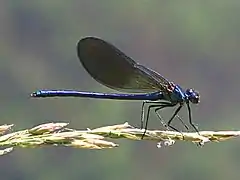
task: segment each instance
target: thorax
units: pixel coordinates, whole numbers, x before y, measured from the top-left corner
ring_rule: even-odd
[[[184,90],[178,85],[173,85],[172,87],[168,88],[166,93],[164,93],[164,98],[168,101],[169,101],[173,103],[181,103],[185,101],[186,99],[186,95]]]

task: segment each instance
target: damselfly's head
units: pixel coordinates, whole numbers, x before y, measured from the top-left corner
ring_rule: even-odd
[[[194,104],[196,104],[200,102],[200,96],[198,92],[191,88],[186,90],[186,94],[188,98],[188,100]]]

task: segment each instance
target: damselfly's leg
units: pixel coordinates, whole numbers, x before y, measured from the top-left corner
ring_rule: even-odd
[[[153,108],[158,107],[168,107],[169,105],[173,105],[172,104],[165,102],[155,102],[147,101],[143,102],[144,104],[142,106],[141,124],[141,128],[143,128],[143,123],[146,118],[145,127],[144,130],[145,128],[145,130],[142,136],[142,138],[143,138],[146,132],[148,124],[150,110]],[[146,117],[145,119],[145,112],[144,107],[148,104],[152,104],[150,105],[149,105],[147,109]]]
[[[159,105],[156,109],[155,107],[155,112],[160,120],[161,124],[168,130],[169,130],[168,126],[163,119],[160,114],[159,112],[158,114],[158,111],[164,108],[169,107],[176,106],[170,103],[165,103],[167,102],[163,103],[160,107]]]
[[[181,103],[180,106],[176,109],[174,113],[170,119],[167,124],[168,126],[169,127],[176,131],[182,133],[180,131],[175,128],[176,127],[171,126],[171,123],[174,118],[178,113],[179,112],[183,105]]]
[[[143,128],[143,127],[145,119],[145,106],[149,104],[155,104],[159,106],[170,104],[171,103],[165,102],[159,102],[147,101],[143,101],[141,109],[141,125],[140,126],[142,130]],[[149,107],[148,110],[146,111],[149,111]]]
[[[168,130],[169,130],[169,128],[165,121],[163,120],[161,116],[158,112],[160,110],[164,108],[164,106],[163,106],[156,108],[155,111],[156,114],[160,120],[161,124]]]
[[[155,112],[160,121],[164,128],[165,127],[168,131],[169,129],[166,123],[161,116],[157,111],[163,108],[164,107],[159,107],[155,109]]]
[[[150,101],[143,101],[141,109],[141,125],[140,126],[142,130],[144,122],[145,116],[145,110],[144,109],[146,104],[150,103]]]
[[[199,134],[199,132],[197,128],[193,122],[192,123],[191,113],[191,109],[189,103],[187,103],[187,107],[188,111],[189,121],[190,125],[194,128],[197,133]]]
[[[157,111],[159,111],[163,108],[165,107],[158,107],[160,108],[156,108],[155,111],[155,112],[160,120],[162,121],[160,122],[164,125],[163,126],[167,128],[168,131],[169,129],[167,125],[162,118],[159,112]],[[176,115],[176,116],[187,130],[190,129],[188,127],[183,121],[179,115]],[[167,106],[170,107],[172,106]]]
[[[187,126],[179,115],[176,115],[176,116],[180,121],[182,124],[186,129],[187,130],[189,130],[189,127]]]

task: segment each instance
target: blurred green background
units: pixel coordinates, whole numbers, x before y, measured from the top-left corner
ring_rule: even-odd
[[[201,104],[192,107],[194,120],[199,126],[200,130],[240,130],[239,94],[240,84],[240,34],[240,1],[235,0],[199,1],[188,0],[184,1],[136,0],[129,1],[87,0],[74,0],[64,1],[58,0],[26,1],[1,0],[0,5],[0,78],[1,82],[0,105],[0,124],[13,123],[20,129],[47,122],[70,122],[70,126],[79,129],[90,127],[90,128],[126,122],[139,127],[141,102],[116,101],[73,98],[51,99],[31,99],[28,94],[38,89],[76,89],[88,91],[113,92],[96,82],[89,76],[80,64],[76,54],[76,44],[79,39],[88,36],[97,36],[112,43],[135,60],[159,72],[169,79],[178,83],[185,88],[192,87],[198,90],[201,95]],[[239,139],[225,142],[205,144],[204,148],[198,148],[190,143],[177,143],[172,147],[156,148],[156,143],[152,142],[120,140],[120,148],[103,151],[62,148],[17,149],[14,153],[1,157],[0,164],[1,179],[16,180],[35,179],[39,180],[48,179],[55,180],[59,179],[116,180],[149,179],[153,180],[220,179],[237,180],[240,176],[240,153]],[[152,112],[149,128],[161,128],[160,123]],[[165,118],[169,117],[173,110],[167,110],[163,112]],[[180,113],[182,118],[187,119],[186,109]]]

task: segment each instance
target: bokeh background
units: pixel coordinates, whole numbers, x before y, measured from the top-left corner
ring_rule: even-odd
[[[76,89],[88,91],[113,92],[96,82],[89,76],[80,64],[76,54],[76,44],[79,39],[88,36],[97,36],[112,43],[128,55],[139,62],[159,72],[169,79],[178,83],[185,88],[192,87],[198,90],[201,94],[201,104],[192,106],[194,120],[199,126],[200,130],[240,130],[240,114],[239,110],[240,92],[240,53],[239,49],[240,45],[240,1],[235,0],[199,1],[188,0],[184,1],[136,0],[129,1],[87,0],[72,0],[64,1],[58,0],[27,1],[1,0],[0,5],[0,78],[1,82],[0,95],[0,124],[11,123],[15,124],[17,129],[27,128],[41,123],[52,122],[70,122],[70,126],[79,129],[91,128],[126,122],[139,127],[141,102],[84,99],[78,98],[44,99],[31,99],[28,94],[38,89]],[[197,180],[210,179],[222,179],[235,180],[240,177],[240,149],[239,140],[235,139],[227,142],[206,144],[203,148],[197,148],[194,144],[181,142],[171,147],[157,148],[154,142],[119,140],[120,148],[105,150],[88,150],[53,147],[34,149],[18,149],[12,153],[2,157],[0,161],[0,173],[1,179],[15,180],[30,179],[57,179],[120,180],[124,179],[179,180],[193,179]],[[161,125],[152,112],[149,128],[161,129]],[[186,108],[180,113],[183,120],[187,118]],[[163,112],[165,118],[169,117],[173,110],[168,110]]]

